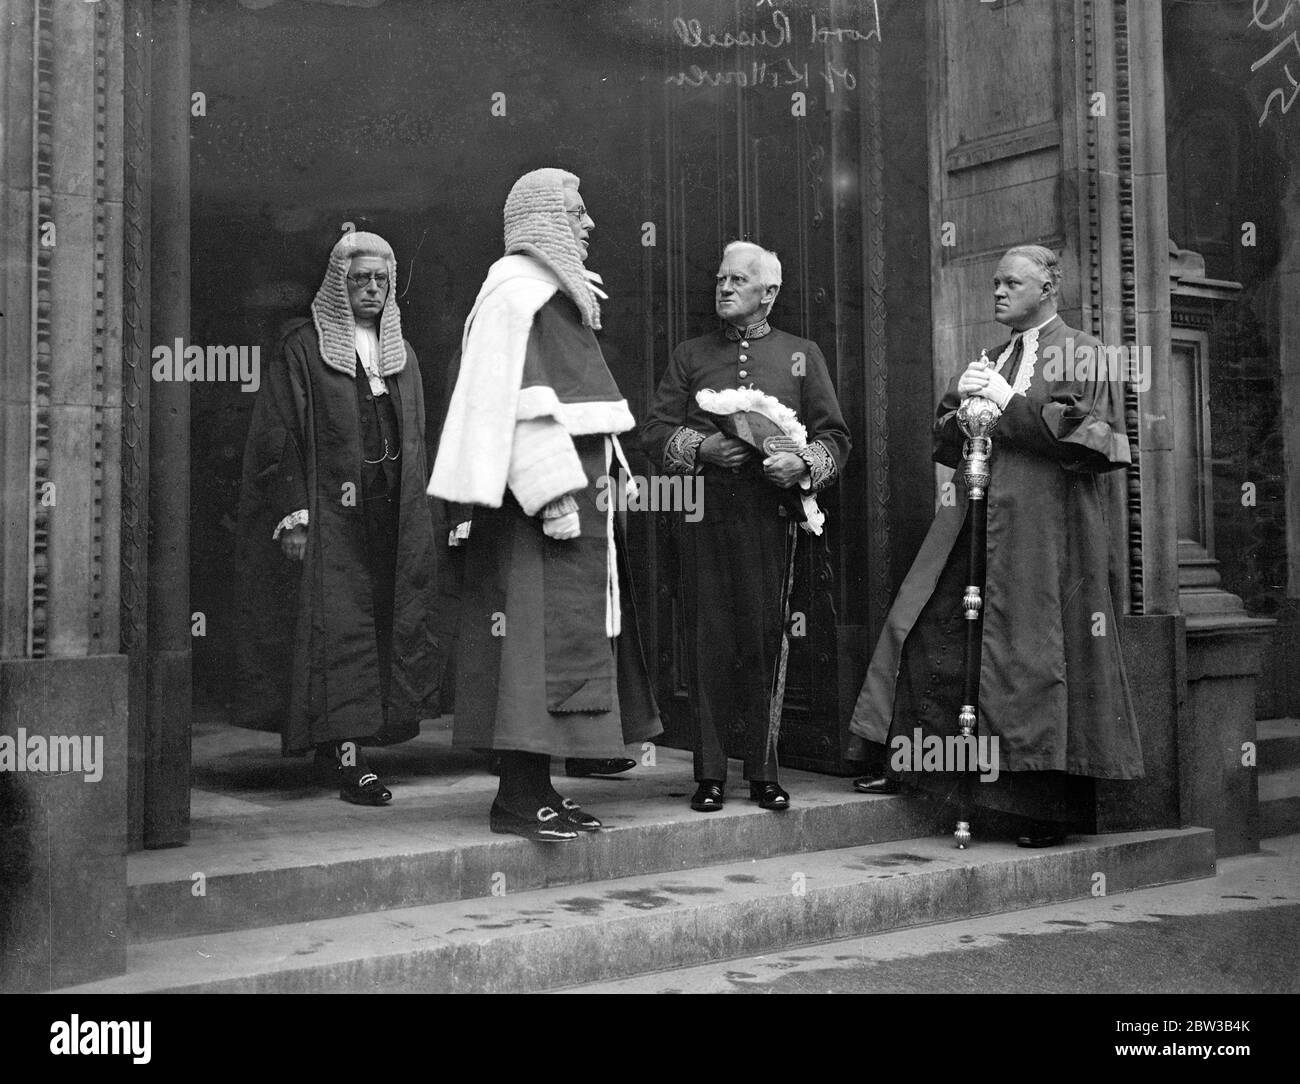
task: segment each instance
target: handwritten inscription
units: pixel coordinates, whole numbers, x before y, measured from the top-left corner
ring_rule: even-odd
[[[666,79],[666,83],[680,87],[723,86],[809,89],[811,78],[820,77],[829,92],[855,89],[858,81],[851,70],[828,63],[817,69],[810,69],[808,64],[796,65],[788,59],[770,65],[764,61],[752,61],[749,66],[725,70],[707,70],[695,65]]]
[[[766,20],[753,29],[736,27],[719,30],[704,26],[700,19],[678,16],[671,21],[673,36],[684,48],[705,50],[748,49],[756,51],[754,57],[728,66],[710,67],[694,64],[664,79],[667,84],[682,87],[717,87],[722,86],[808,89],[811,83],[821,82],[829,93],[856,89],[857,79],[852,69],[828,60],[820,66],[773,55],[774,51],[791,48],[801,43],[814,47],[838,43],[881,41],[878,0],[871,0],[867,21],[861,26],[840,26],[826,21],[813,12],[795,22],[782,9],[773,9]]]
[[[1275,0],[1253,0],[1252,11],[1252,17],[1250,27],[1269,32],[1279,28],[1284,22],[1293,9],[1300,7],[1300,0],[1284,0],[1279,14],[1271,20],[1264,20],[1263,16],[1267,14],[1272,7]]]
[[[674,18],[672,26],[681,43],[690,48],[730,48],[739,46],[750,47],[780,48],[790,43],[792,39],[789,19],[781,10],[772,12],[771,20],[773,24],[772,31],[766,28],[754,32],[742,30],[724,32],[720,37],[716,32],[704,30],[699,19]]]
[[[1292,71],[1300,72],[1300,39],[1297,30],[1293,30],[1271,49],[1251,64],[1251,73],[1256,72],[1278,60],[1280,67],[1279,84],[1268,93],[1258,124],[1263,127],[1276,103],[1279,115],[1286,115],[1300,94],[1300,81]],[[1280,30],[1294,11],[1300,10],[1300,0],[1285,0],[1278,7],[1274,7],[1275,0],[1253,0],[1250,27],[1269,33]]]
[[[741,29],[718,32],[705,29],[699,19],[674,18],[672,24],[673,30],[680,42],[688,48],[722,48],[753,47],[778,49],[793,43],[795,39],[789,17],[781,10],[771,12],[771,26],[752,31]],[[823,44],[833,41],[842,42],[881,40],[881,34],[878,10],[873,0],[874,25],[868,28],[830,26],[819,22],[816,12],[809,15],[807,42],[812,45]]]
[[[794,32],[790,27],[790,17],[779,9],[772,13],[772,25],[758,30],[725,30],[720,34],[713,30],[706,30],[698,18],[683,18],[679,16],[672,21],[672,31],[687,49],[718,49],[749,48],[779,49],[794,42]],[[853,26],[828,26],[819,22],[815,12],[810,14],[807,41],[811,46],[832,42],[880,42],[880,13],[875,3],[871,3],[875,25],[863,30]]]

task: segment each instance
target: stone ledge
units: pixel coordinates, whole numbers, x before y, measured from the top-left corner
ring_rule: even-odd
[[[1051,850],[1025,851],[1007,843],[987,843],[958,852],[947,837],[846,848],[613,880],[590,885],[511,892],[501,896],[232,933],[198,936],[137,946],[130,950],[128,975],[67,990],[75,993],[169,992],[515,992],[536,991],[783,949],[787,947],[1088,897],[1104,873],[1106,893],[1214,875],[1214,833],[1203,828],[1084,838]]]

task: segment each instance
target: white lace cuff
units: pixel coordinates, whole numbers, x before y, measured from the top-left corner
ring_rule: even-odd
[[[546,504],[539,515],[545,520],[553,520],[578,512],[578,506],[576,500],[572,494],[567,494]]]
[[[309,514],[307,509],[300,509],[285,517],[277,525],[273,534],[273,541],[278,541],[282,532],[293,529],[299,526],[308,526]]]

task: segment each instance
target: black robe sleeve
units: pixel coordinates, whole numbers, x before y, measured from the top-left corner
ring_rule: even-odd
[[[1122,423],[1122,385],[1112,381],[1076,380],[1049,383],[1049,401],[1040,404],[1022,395],[1013,395],[1004,409],[994,437],[1026,451],[1059,461],[1066,469],[1088,472],[1104,472],[1128,465],[1131,459],[1128,441]]]
[[[956,420],[956,412],[960,404],[960,397],[957,391],[959,375],[952,378],[937,408],[937,415],[932,434],[933,446],[933,457],[936,462],[955,469],[961,466],[962,450],[965,438]]]
[[[811,462],[814,489],[821,489],[841,474],[851,449],[851,438],[830,378],[827,364],[819,348],[815,343],[809,342],[807,353],[808,368],[804,379],[802,413],[800,420],[805,426],[809,444],[819,443],[825,448],[834,469],[829,472]]]
[[[305,368],[307,359],[295,334],[291,332],[284,339],[254,407],[248,438],[245,474],[260,491],[276,522],[298,510],[310,508],[305,459],[307,398]]]

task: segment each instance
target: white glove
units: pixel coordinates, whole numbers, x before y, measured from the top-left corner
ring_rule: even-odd
[[[996,403],[1000,409],[1005,409],[1010,399],[1015,393],[1012,387],[1001,374],[994,372],[989,372],[987,384],[980,394]]]
[[[574,511],[555,518],[543,519],[542,523],[544,532],[547,536],[559,540],[568,540],[578,537],[580,533],[580,522],[578,513]]]

